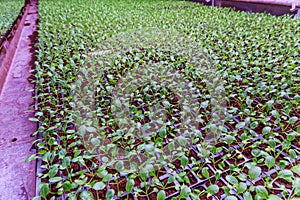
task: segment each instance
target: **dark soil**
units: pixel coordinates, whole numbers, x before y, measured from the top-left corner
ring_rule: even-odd
[[[253,154],[252,156],[251,151],[252,151],[251,148],[245,148],[242,152],[243,155],[248,159],[249,159],[253,158]]]
[[[226,160],[231,164],[238,165],[244,162],[246,160],[243,158],[239,159],[241,158],[237,158],[237,155],[236,157],[228,159]]]
[[[260,186],[258,185],[264,186],[264,181],[260,179],[261,180],[259,180],[254,183],[255,186]]]
[[[292,183],[289,182],[281,178],[280,178],[276,180],[277,183],[281,185],[284,185],[286,188],[291,189],[293,188]]]
[[[110,189],[114,189],[114,191],[120,191],[125,192],[126,190],[126,185],[127,181],[126,178],[122,177],[123,178],[119,178],[117,183],[116,181],[114,182],[110,182],[109,185]]]
[[[190,183],[186,184],[189,186],[194,184],[198,182],[197,179],[198,178],[195,178],[193,174],[191,172],[187,171],[186,170],[187,174],[185,175],[187,175],[190,181]]]

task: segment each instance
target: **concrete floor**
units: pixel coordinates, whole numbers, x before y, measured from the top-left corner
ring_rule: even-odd
[[[8,55],[12,58],[12,63],[7,74],[0,97],[0,200],[26,200],[30,199],[36,195],[35,192],[36,163],[34,162],[24,163],[25,159],[30,155],[36,152],[31,147],[31,142],[36,139],[30,136],[37,129],[37,124],[29,121],[28,118],[33,116],[33,112],[25,112],[33,103],[32,94],[26,90],[33,89],[33,85],[28,82],[29,72],[33,64],[33,53],[32,49],[34,32],[36,29],[37,16],[38,17],[36,4],[33,2],[31,6],[28,7],[28,12],[25,19],[25,23],[18,28],[22,28],[21,36],[14,55]]]

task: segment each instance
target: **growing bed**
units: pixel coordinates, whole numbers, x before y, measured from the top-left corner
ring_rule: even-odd
[[[35,142],[39,150],[37,155],[33,155],[26,160],[38,159],[40,163],[38,175],[40,179],[38,186],[41,197],[47,199],[209,199],[300,199],[300,166],[299,162],[300,130],[300,54],[300,21],[287,16],[277,17],[265,14],[251,14],[226,8],[206,7],[196,3],[181,1],[122,1],[68,0],[54,1],[39,0],[40,21],[38,35],[36,68],[32,71],[35,75],[37,108],[34,118],[29,119],[40,123],[39,130],[32,135],[41,137]],[[159,146],[172,140],[172,131],[176,130],[177,114],[171,110],[181,109],[177,101],[172,101],[174,94],[165,87],[152,88],[142,87],[133,94],[131,107],[134,120],[139,121],[142,126],[148,123],[146,110],[140,111],[141,106],[147,107],[157,97],[169,102],[170,110],[169,127],[164,131],[159,131],[146,138],[137,140],[115,126],[112,110],[111,94],[108,88],[114,88],[125,72],[135,67],[142,68],[147,62],[168,63],[165,67],[174,67],[201,92],[197,96],[201,113],[200,133],[194,143],[184,148],[179,157],[162,167],[152,170],[143,168],[127,174],[127,165],[123,162],[117,162],[115,167],[109,167],[104,158],[86,149],[82,137],[82,132],[93,133],[92,143],[96,146],[99,142],[95,133],[106,137],[106,146],[118,144],[129,152],[135,152],[139,145],[152,143]],[[95,52],[110,38],[123,32],[142,28],[154,27],[158,29],[179,32],[196,43],[210,58],[223,82],[226,104],[222,126],[217,129],[219,139],[209,152],[203,153],[201,147],[211,119],[211,108],[210,97],[201,76],[183,59],[169,52],[140,47],[135,47],[119,55],[118,59],[105,67],[96,69],[103,74],[96,82],[98,89],[95,93],[98,121],[83,130],[75,124],[74,109],[74,83],[87,64],[99,66],[89,61],[96,56],[90,52]],[[100,133],[94,127],[100,127]]]
[[[0,39],[1,41],[2,37],[11,26],[15,19],[16,19],[20,12],[22,7],[24,6],[24,1],[22,0],[8,0],[10,1],[4,0],[0,0]]]

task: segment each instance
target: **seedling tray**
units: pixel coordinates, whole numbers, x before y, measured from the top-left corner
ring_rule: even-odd
[[[49,2],[45,0],[40,0],[39,11],[40,15],[39,34],[36,68],[34,72],[36,76],[36,116],[33,120],[40,122],[38,136],[38,168],[39,178],[37,195],[50,199],[65,199],[73,197],[82,198],[87,196],[100,199],[155,199],[159,196],[163,199],[181,198],[192,199],[197,195],[201,199],[225,199],[229,196],[233,196],[237,199],[244,199],[246,194],[251,196],[260,195],[272,195],[273,189],[260,184],[274,180],[274,188],[283,183],[280,177],[290,177],[294,183],[298,177],[299,153],[299,82],[297,78],[299,53],[296,48],[284,48],[297,44],[298,39],[293,32],[299,26],[298,22],[290,20],[287,16],[278,18],[263,14],[254,14],[240,13],[227,8],[223,9],[203,6],[189,2],[159,2],[150,5],[146,2],[132,3],[89,1],[72,3],[66,0]],[[171,30],[181,29],[188,36],[196,40],[213,59],[217,68],[224,79],[224,85],[226,92],[226,117],[220,139],[206,158],[201,157],[197,145],[191,145],[184,161],[179,159],[155,171],[155,175],[144,175],[139,171],[133,174],[120,173],[112,169],[101,169],[102,159],[100,155],[94,158],[85,150],[79,135],[79,128],[73,123],[71,102],[74,97],[71,88],[80,70],[92,59],[90,53],[113,35],[122,31],[117,29],[137,28],[146,24],[150,26],[161,26]],[[125,60],[136,59],[140,65],[148,51],[137,46],[133,55],[124,54],[109,68],[103,69],[103,78],[98,81],[104,92],[97,94],[100,100],[99,110],[103,115],[98,116],[101,122],[109,118],[111,100],[104,89],[115,86],[125,69],[133,69]],[[207,132],[205,127],[211,119],[209,115],[205,115],[199,129],[204,136]],[[200,103],[207,101],[208,91],[202,88],[199,99]],[[109,122],[104,131],[107,135],[111,134],[116,126]],[[286,193],[275,193],[279,198],[286,195],[293,195],[288,181]],[[129,144],[128,139],[121,137],[117,139],[125,146]],[[147,112],[147,108],[137,105],[138,101],[131,101],[143,110],[139,114]],[[286,45],[276,37],[284,34]],[[165,137],[161,144],[167,144],[171,137]],[[183,20],[174,25],[174,16]],[[211,109],[208,104],[203,110],[205,114]],[[66,22],[71,22],[69,28],[64,27]],[[197,78],[198,87],[203,86]],[[155,17],[163,16],[164,21]],[[122,73],[114,73],[121,68]],[[133,138],[133,142],[139,142],[137,138]],[[146,116],[140,124],[147,121]],[[143,95],[135,94],[137,98]],[[176,119],[178,113],[173,113]],[[150,183],[149,190],[145,188]],[[101,26],[97,23],[102,20]]]

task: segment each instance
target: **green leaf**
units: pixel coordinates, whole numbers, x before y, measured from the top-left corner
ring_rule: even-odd
[[[224,199],[227,200],[239,200],[234,196],[228,196]]]
[[[180,194],[180,198],[188,198],[190,193],[191,193],[191,189],[187,186],[183,185],[181,188]]]
[[[261,150],[260,150],[256,148],[255,148],[251,150],[251,154],[255,157],[257,157],[261,154]]]
[[[294,194],[298,196],[300,196],[300,178],[296,177],[298,178],[294,178],[296,179],[293,181]]]
[[[246,181],[247,179],[247,175],[244,173],[242,173],[238,175],[238,178],[242,181]]]
[[[97,174],[100,178],[104,178],[108,173],[108,171],[106,170],[102,170],[104,169],[99,168],[97,172]]]
[[[80,198],[82,200],[94,200],[93,194],[89,191],[83,191],[82,193],[81,191]]]
[[[35,122],[39,122],[39,119],[35,118],[29,118],[29,121]]]
[[[77,200],[78,198],[76,194],[74,193],[68,193],[68,200]]]
[[[199,196],[197,194],[191,193],[190,196],[192,200],[200,200]]]
[[[250,125],[251,130],[252,129],[254,129],[258,126],[258,122],[252,122]]]
[[[100,141],[98,138],[92,138],[91,140],[91,144],[95,146],[99,146],[101,142]]]
[[[291,124],[293,124],[297,122],[298,121],[298,117],[294,116],[288,119],[290,120],[288,122]]]
[[[109,181],[112,177],[112,174],[108,173],[105,177],[103,177],[102,181],[105,182]]]
[[[244,127],[245,126],[245,122],[240,122],[236,125],[236,129],[240,129]]]
[[[231,175],[227,175],[226,178],[227,181],[233,185],[234,185],[238,184],[238,180],[233,176]]]
[[[174,183],[175,179],[175,177],[174,176],[170,176],[168,179],[168,183],[167,181],[168,184],[173,183]]]
[[[290,163],[288,161],[284,160],[280,160],[278,166],[282,169],[286,168],[286,166]]]
[[[113,189],[109,189],[106,194],[106,200],[112,200],[114,196],[115,192]]]
[[[40,196],[45,199],[46,199],[46,197],[49,193],[50,192],[50,188],[48,184],[47,183],[43,183],[43,181],[40,185]]]
[[[269,169],[275,166],[275,158],[272,156],[267,156],[265,160],[265,162],[267,166]]]
[[[157,200],[165,200],[166,198],[166,194],[164,190],[160,190],[157,195]]]
[[[164,127],[160,129],[159,134],[161,138],[165,138],[166,136],[166,128]]]
[[[93,127],[86,127],[86,130],[89,132],[93,133],[97,132],[97,129]]]
[[[68,181],[64,182],[62,186],[64,191],[69,191],[73,188],[72,184]]]
[[[268,199],[268,192],[264,186],[256,186],[255,190],[256,192],[256,199]]]
[[[221,140],[224,141],[229,145],[233,144],[232,143],[235,139],[233,136],[227,135]]]
[[[171,153],[172,151],[173,153],[175,146],[174,142],[171,142],[166,145],[168,145],[168,149]]]
[[[26,158],[25,162],[30,162],[38,158],[39,157],[35,154],[31,155],[30,156]]]
[[[272,129],[270,128],[272,127],[264,127],[262,130],[263,135],[268,134],[270,133]]]
[[[291,168],[291,172],[292,171],[300,176],[300,164],[296,165]]]
[[[188,159],[184,154],[181,158],[180,156],[180,161],[182,166],[185,167],[188,165]]]
[[[243,182],[242,182],[238,183],[238,184],[236,188],[238,194],[240,194],[244,192],[244,190],[245,192],[247,188],[247,184]]]
[[[272,148],[275,148],[276,144],[276,141],[274,140],[270,140],[266,143]]]
[[[187,143],[187,139],[186,138],[182,136],[178,136],[177,139],[180,146],[185,147],[186,147]]]
[[[250,192],[245,192],[243,195],[244,200],[253,200],[252,196]]]
[[[257,178],[261,175],[261,168],[256,166],[254,166],[250,168],[248,174],[250,178],[251,181],[255,180]]]
[[[51,183],[53,183],[61,181],[63,178],[61,177],[52,177],[54,178],[50,178],[49,181]]]
[[[124,170],[124,166],[123,161],[118,161],[116,165],[116,169],[118,172],[122,172]]]
[[[219,192],[219,186],[214,184],[212,185],[210,185],[207,190],[208,193],[212,195],[213,195]]]
[[[101,180],[101,182],[97,182],[93,185],[93,189],[96,190],[100,190],[104,189],[106,185],[105,186],[105,182],[104,184]]]
[[[126,192],[129,193],[133,190],[134,184],[134,180],[133,179],[129,179],[126,184]]]
[[[53,165],[50,169],[48,173],[49,178],[51,178],[55,176],[58,172],[58,166],[57,165]]]
[[[227,186],[223,186],[222,189],[223,189],[226,196],[229,196],[230,194],[231,187]]]
[[[292,181],[293,174],[292,171],[288,170],[282,170],[278,173],[278,177],[282,178],[290,182]]]
[[[209,176],[210,176],[208,171],[208,167],[203,167],[202,170],[202,174],[205,178],[209,178]]]
[[[148,174],[149,174],[147,170],[142,169],[140,172],[140,176],[143,181],[146,181],[148,178]]]
[[[292,159],[296,159],[297,157],[297,152],[296,154],[295,150],[291,149],[289,151],[289,155]]]
[[[56,142],[56,139],[53,137],[51,137],[48,141],[48,145],[51,146]]]

